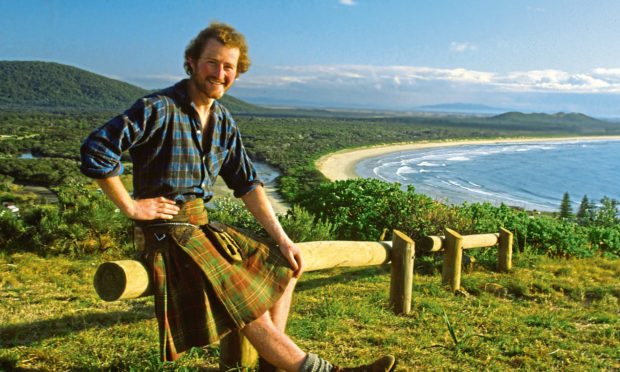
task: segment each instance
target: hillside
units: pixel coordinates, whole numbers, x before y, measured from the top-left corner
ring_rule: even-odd
[[[527,114],[519,112],[509,112],[497,115],[492,118],[498,122],[523,122],[532,123],[567,124],[590,125],[599,125],[603,123],[603,121],[588,116],[580,113],[558,113],[554,114],[536,113]]]
[[[149,93],[150,91],[121,81],[108,78],[76,67],[50,62],[26,61],[0,61],[0,110],[55,111],[83,111],[94,112],[117,111],[125,109],[137,99]],[[272,110],[249,104],[230,96],[225,96],[220,100],[227,108],[236,113],[264,113]]]
[[[6,109],[51,110],[74,109],[82,109],[94,111],[101,111],[114,110],[124,107],[149,91],[130,84],[98,75],[75,67],[49,62],[23,61],[0,61],[0,108]]]

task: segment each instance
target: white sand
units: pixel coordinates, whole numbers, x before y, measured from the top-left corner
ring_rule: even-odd
[[[526,137],[522,137],[482,140],[456,140],[416,142],[376,146],[342,150],[323,156],[316,161],[315,165],[319,171],[332,181],[358,178],[359,176],[355,171],[355,167],[357,163],[365,159],[395,152],[437,147],[454,146],[477,144],[490,144],[512,142],[557,141],[584,140],[620,139],[620,136],[589,136],[587,137],[548,137],[544,138],[538,137],[534,138]]]

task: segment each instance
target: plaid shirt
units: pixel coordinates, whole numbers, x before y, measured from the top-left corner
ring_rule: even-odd
[[[120,160],[123,151],[129,150],[134,166],[133,170],[134,198],[139,199],[164,196],[177,201],[185,202],[198,197],[207,201],[213,197],[213,185],[217,176],[221,176],[236,197],[242,196],[262,183],[258,178],[256,171],[243,146],[238,128],[228,110],[214,100],[211,110],[210,133],[203,133],[198,113],[187,91],[188,80],[183,80],[173,86],[138,100],[132,107],[91,133],[81,146],[81,172],[92,178],[106,178],[122,174],[123,166]],[[209,136],[211,140],[203,140],[204,135]]]

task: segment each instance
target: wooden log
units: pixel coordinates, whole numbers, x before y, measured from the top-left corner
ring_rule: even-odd
[[[499,233],[491,233],[487,234],[478,234],[462,236],[463,240],[463,249],[486,247],[492,246],[498,244],[499,240]],[[445,236],[427,236],[416,241],[416,249],[420,252],[426,253],[429,252],[437,252],[445,249]]]
[[[390,261],[391,242],[328,241],[298,243],[305,263],[306,271],[312,271],[336,267],[354,267],[380,265]],[[149,285],[150,279],[147,270],[141,262],[133,260],[124,260],[103,263],[99,267],[95,275],[94,285],[97,292],[103,300],[112,301],[152,295],[152,290]]]
[[[454,292],[460,288],[463,242],[463,237],[456,232],[446,227],[445,232],[445,248],[443,254],[443,259],[442,282],[449,285],[452,292]]]
[[[232,332],[220,340],[220,355],[219,368],[221,372],[230,371],[246,370],[253,368],[257,363],[258,357],[258,353],[256,350],[246,337],[238,330],[233,330]]]
[[[318,241],[314,242],[305,242],[297,244],[301,251],[304,259],[305,267],[305,271],[313,271],[337,267],[351,267],[372,266],[384,264],[389,262],[392,242],[374,242],[352,241]]]
[[[95,274],[93,284],[98,295],[105,301],[112,301],[124,299],[136,298],[153,294],[150,285],[150,277],[145,267],[141,262],[134,260],[123,260],[119,261],[106,262],[100,265]]]
[[[500,272],[509,272],[512,268],[512,258],[513,236],[512,232],[503,228],[500,228],[500,233],[498,253],[498,261],[497,270]]]
[[[411,308],[415,247],[415,243],[408,236],[397,230],[393,230],[392,253],[391,274],[390,293],[390,304],[393,310],[397,314],[410,314]]]

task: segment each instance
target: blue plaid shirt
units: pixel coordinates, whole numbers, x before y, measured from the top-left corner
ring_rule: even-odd
[[[197,111],[187,92],[187,80],[183,80],[171,87],[138,100],[130,109],[106,123],[91,133],[81,145],[81,172],[92,178],[106,178],[122,174],[123,166],[120,161],[122,152],[128,150],[133,162],[134,198],[139,199],[164,196],[183,203],[198,197],[206,201],[212,198],[214,181],[219,174],[238,198],[263,183],[258,178],[256,171],[243,146],[238,128],[228,110],[214,100],[209,126],[211,134],[203,132]]]

